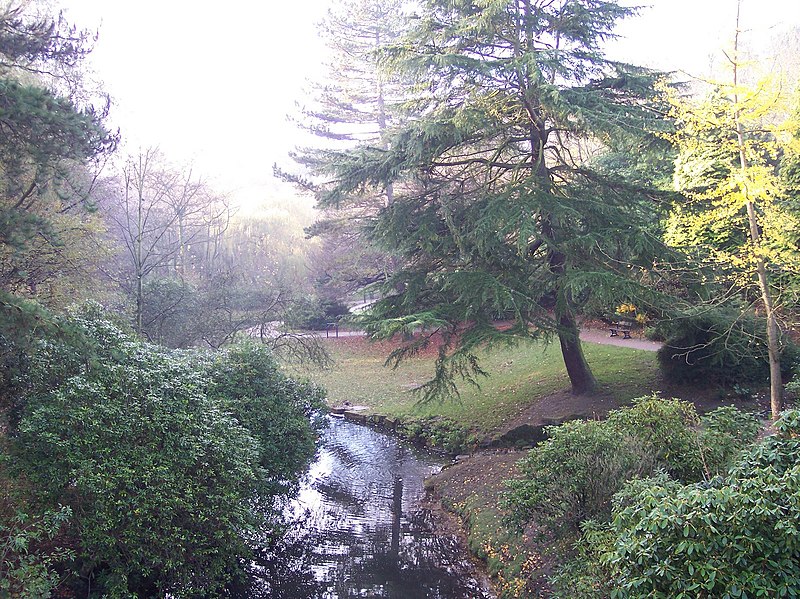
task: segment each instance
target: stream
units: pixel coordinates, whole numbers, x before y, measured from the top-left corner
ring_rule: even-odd
[[[393,437],[368,427],[330,416],[315,460],[304,479],[297,499],[289,509],[296,523],[274,559],[282,564],[280,573],[271,568],[272,590],[265,596],[301,599],[342,599],[356,597],[404,599],[480,599],[493,597],[483,587],[462,545],[454,537],[433,533],[430,513],[420,508],[424,479],[440,470],[445,462],[442,458],[414,450]]]

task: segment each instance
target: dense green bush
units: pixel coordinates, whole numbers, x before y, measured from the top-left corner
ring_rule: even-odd
[[[325,330],[329,323],[337,323],[350,314],[350,310],[348,306],[338,301],[326,301],[321,302],[312,312],[301,320],[300,325],[304,328],[310,330]]]
[[[646,472],[665,471],[674,477],[683,480],[699,480],[703,475],[701,452],[697,436],[697,430],[700,420],[694,405],[688,402],[675,399],[664,399],[656,396],[635,399],[632,407],[612,411],[609,415],[606,425],[632,441],[638,448],[644,462],[639,470]]]
[[[613,550],[603,558],[612,573],[612,597],[628,598],[727,597],[796,597],[800,592],[800,411],[785,414],[776,425],[777,433],[751,449],[727,476],[715,479],[709,484],[640,484],[622,493],[611,528],[615,536]]]
[[[572,421],[549,429],[549,439],[532,449],[520,463],[523,479],[508,482],[507,504],[511,511],[511,521],[519,525],[531,521],[554,530],[576,529],[584,519],[601,517],[610,512],[610,500],[627,479],[646,473],[643,464],[646,460],[633,440],[601,421]]]
[[[320,401],[320,391],[284,377],[263,347],[252,345],[218,353],[176,352],[137,341],[92,307],[66,319],[79,334],[64,340],[48,336],[37,340],[16,377],[15,389],[25,389],[17,424],[12,431],[9,475],[26,479],[32,504],[39,506],[67,505],[74,516],[65,524],[77,547],[75,562],[58,564],[62,576],[74,572],[71,585],[85,595],[88,589],[108,597],[218,595],[247,562],[248,539],[270,534],[270,528],[278,525],[282,513],[278,501],[288,493],[314,453],[314,431],[309,417]]]
[[[725,474],[704,482],[685,485],[662,472],[650,478],[630,480],[615,497],[611,521],[585,521],[575,551],[552,578],[556,597],[575,599],[620,597],[632,598],[797,596],[800,549],[800,494],[798,490],[800,470],[800,414],[788,412],[777,425],[778,434],[742,451],[743,447],[755,440],[758,430],[755,419],[731,408],[722,408],[704,417],[700,437],[710,434],[703,446],[705,455],[720,442],[724,447],[716,456],[728,455]],[[730,467],[733,455],[740,458]]]
[[[749,316],[743,316],[741,311],[734,309],[702,307],[659,324],[659,332],[667,341],[658,353],[659,364],[667,381],[675,383],[712,383],[724,385],[762,383],[769,382],[769,369],[766,345],[763,339],[766,328],[762,321]],[[787,373],[795,366],[800,355],[796,346],[788,340],[782,357],[783,368]]]
[[[742,412],[731,406],[718,408],[702,417],[702,428],[699,439],[702,450],[703,464],[708,477],[724,474],[739,453],[755,441],[760,429],[760,423],[754,415]]]
[[[520,525],[531,521],[562,534],[577,531],[582,523],[590,519],[603,521],[611,514],[611,499],[628,480],[661,472],[685,482],[699,481],[727,468],[738,450],[753,440],[757,425],[755,419],[731,408],[711,415],[701,421],[693,405],[684,401],[651,396],[637,399],[632,406],[611,412],[606,421],[574,421],[548,429],[549,438],[530,451],[520,463],[523,478],[510,482],[506,500],[511,522]]]
[[[293,491],[298,471],[304,469],[310,456],[314,455],[316,438],[315,429],[322,425],[315,417],[324,405],[324,392],[316,386],[286,377],[280,370],[270,351],[259,343],[244,343],[212,354],[208,369],[211,381],[208,390],[209,396],[220,404],[226,413],[233,415],[240,424],[244,426],[256,441],[262,498]]]
[[[71,509],[62,506],[53,512],[49,510],[38,516],[31,516],[22,511],[18,511],[6,522],[0,521],[0,597],[23,597],[27,599],[46,599],[51,596],[52,589],[58,586],[61,578],[55,568],[57,564],[72,558],[74,554],[70,549],[54,545],[54,540],[71,514]]]

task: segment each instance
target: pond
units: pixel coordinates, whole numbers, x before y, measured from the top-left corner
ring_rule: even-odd
[[[420,508],[424,479],[440,470],[444,459],[416,451],[389,435],[339,418],[331,417],[315,461],[304,479],[300,493],[291,510],[298,523],[282,547],[282,572],[272,572],[272,597],[339,599],[358,597],[405,599],[478,599],[493,597],[484,588],[462,545],[453,537],[435,533],[430,524],[430,513]]]

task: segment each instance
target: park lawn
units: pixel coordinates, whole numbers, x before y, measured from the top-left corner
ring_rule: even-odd
[[[495,348],[480,356],[481,367],[491,375],[480,380],[480,389],[462,380],[459,385],[460,397],[422,404],[415,389],[431,378],[435,356],[426,355],[407,360],[395,369],[383,365],[392,345],[385,343],[372,343],[361,336],[323,340],[335,363],[329,370],[312,372],[310,378],[327,389],[329,405],[336,406],[346,403],[368,406],[368,412],[404,419],[440,416],[451,419],[463,427],[482,433],[494,431],[540,399],[570,387],[558,346],[541,342],[522,343],[516,346]],[[655,352],[584,342],[586,356],[600,385],[599,393],[621,405],[633,398],[651,393],[657,388],[659,377]],[[590,403],[593,396],[587,396],[586,401]]]

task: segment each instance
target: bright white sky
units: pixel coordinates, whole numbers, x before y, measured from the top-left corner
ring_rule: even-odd
[[[121,128],[127,149],[135,152],[138,147],[159,146],[171,161],[193,164],[218,190],[228,192],[239,204],[251,204],[291,192],[277,185],[271,174],[274,162],[291,168],[288,152],[299,142],[298,134],[286,117],[303,98],[303,82],[320,72],[323,48],[317,38],[315,25],[322,17],[330,0],[229,0],[225,2],[205,2],[201,0],[56,0],[66,11],[67,18],[78,25],[101,31],[90,62],[114,100],[112,123]],[[652,0],[652,7],[643,9],[641,16],[625,22],[619,31],[623,38],[612,51],[617,58],[670,70],[682,69],[701,75],[708,72],[712,54],[720,61],[720,49],[727,46],[733,32],[736,0]],[[743,0],[742,25],[762,37],[800,22],[799,0]]]

